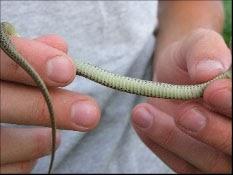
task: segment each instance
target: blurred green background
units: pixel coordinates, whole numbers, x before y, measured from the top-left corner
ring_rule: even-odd
[[[224,27],[223,36],[226,42],[226,43],[230,43],[229,42],[232,36],[232,26],[231,28],[232,24],[232,0],[224,0],[223,3],[224,1],[225,17],[225,22]]]

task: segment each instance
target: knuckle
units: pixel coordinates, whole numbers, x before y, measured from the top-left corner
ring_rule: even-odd
[[[68,44],[66,42],[64,38],[58,35],[54,34],[55,35],[51,35],[54,40],[56,44],[56,47],[60,50],[65,51],[63,52],[67,52],[68,48]]]
[[[1,79],[7,80],[12,78],[17,80],[18,81],[26,82],[28,79],[29,75],[27,75],[23,69],[22,70],[21,66],[14,61],[10,59],[8,55],[4,52],[1,52],[1,58],[4,58],[2,59],[1,60]],[[19,52],[21,55],[20,51]]]
[[[199,28],[191,32],[184,41],[182,49],[186,50],[185,55],[188,57],[196,57],[198,58],[206,56],[212,58],[212,56],[216,55],[217,50],[212,48],[218,47],[222,50],[226,49],[227,48],[222,46],[226,45],[221,35],[214,31],[209,29]],[[207,50],[208,52],[205,51]]]
[[[176,136],[175,138],[177,131],[176,133],[176,128],[174,127],[170,127],[166,128],[166,129],[163,136],[161,140],[161,144],[164,145],[172,145],[173,139],[176,138]]]
[[[16,63],[15,62],[10,60],[9,65],[9,70],[11,70],[11,74],[13,75],[17,75],[21,72],[19,71],[22,71],[21,67]]]
[[[81,101],[86,101],[90,102],[94,104],[97,104],[94,98],[90,96],[86,95],[78,96],[81,94],[78,94],[77,98]]]
[[[202,47],[207,49],[211,51],[213,50],[214,52],[214,49],[209,49],[213,46],[218,46],[220,48],[219,46],[223,46],[221,45],[224,44],[224,41],[221,35],[216,32],[212,30],[209,30],[205,29],[205,30],[201,32],[203,33],[200,32],[197,42],[195,43],[197,48],[198,48]]]
[[[198,39],[213,38],[211,37],[217,38],[221,38],[221,35],[220,35],[216,32],[213,30],[208,29],[204,28],[199,28],[197,29],[191,33],[191,37],[197,37]]]
[[[32,117],[35,118],[36,123],[43,124],[47,124],[48,118],[48,111],[47,107],[48,108],[46,103],[42,94],[41,94],[37,96],[35,96],[35,97],[32,101],[32,106],[38,106],[36,107],[32,107],[31,110],[31,114],[35,115]]]
[[[196,109],[198,108],[198,104],[196,103],[192,100],[193,101],[187,101],[180,104],[179,105],[177,108],[177,116],[176,120],[178,121],[183,119],[181,118],[185,117],[183,116],[189,112],[187,111],[193,110],[191,109]]]
[[[196,168],[191,165],[187,163],[181,163],[183,164],[179,164],[175,169],[176,173],[181,174],[197,174],[198,173],[199,174],[200,173]]]
[[[230,140],[231,137],[232,139],[232,136],[230,132],[229,134],[227,133],[225,134],[227,135],[222,138],[222,142],[218,144],[220,145],[218,147],[221,149],[219,150],[224,150],[224,151],[229,153],[230,151],[231,153],[232,148],[232,144]]]
[[[64,52],[67,52],[68,50],[68,45],[65,40],[64,38],[59,35],[55,34],[48,34],[50,35],[45,35],[35,40],[38,40],[47,44]]]
[[[209,172],[213,172],[215,173],[220,172],[218,173],[223,172],[229,171],[228,170],[228,163],[226,163],[226,157],[223,153],[219,152],[215,151],[217,152],[215,152],[210,156],[209,157],[207,161],[208,163],[207,168]]]

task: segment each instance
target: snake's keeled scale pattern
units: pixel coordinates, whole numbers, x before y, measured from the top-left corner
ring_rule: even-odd
[[[155,82],[137,79],[123,76],[109,72],[100,68],[84,62],[76,61],[77,74],[87,78],[105,86],[122,91],[143,96],[152,97],[172,99],[179,99],[186,100],[191,99],[198,98],[202,96],[204,90],[211,81],[224,78],[229,78],[229,72],[220,75],[214,79],[210,81],[201,84],[193,85],[176,85],[165,83]]]

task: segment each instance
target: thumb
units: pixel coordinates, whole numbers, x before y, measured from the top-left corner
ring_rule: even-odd
[[[207,81],[228,70],[231,64],[231,54],[230,50],[225,43],[221,35],[211,30],[203,29],[198,29],[185,39],[184,40],[181,46],[181,52],[183,52],[183,59],[185,59],[187,71],[191,81],[194,83],[199,83]]]

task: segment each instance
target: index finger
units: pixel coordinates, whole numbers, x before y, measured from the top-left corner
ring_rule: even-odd
[[[204,101],[211,106],[211,107],[213,111],[221,113],[229,117],[232,117],[232,82],[229,80],[226,79],[222,80],[217,80],[213,82],[205,89],[203,97]]]
[[[232,136],[232,126],[230,118],[223,117],[222,115],[210,111],[202,106],[203,102],[199,101],[190,101],[182,102],[167,100],[151,99],[147,102],[152,105],[156,108],[165,113],[173,117],[177,127],[187,134],[198,140],[219,150],[227,154],[232,155],[231,147],[232,148],[231,140]]]
[[[64,86],[70,83],[74,79],[75,75],[75,68],[72,59],[67,55],[63,52],[42,42],[34,40],[23,38],[13,37],[12,42],[15,46],[17,51],[30,63],[41,76],[42,78],[48,86]],[[4,80],[23,83],[33,85],[34,83],[30,76],[18,65],[13,61],[1,50],[1,79]]]

